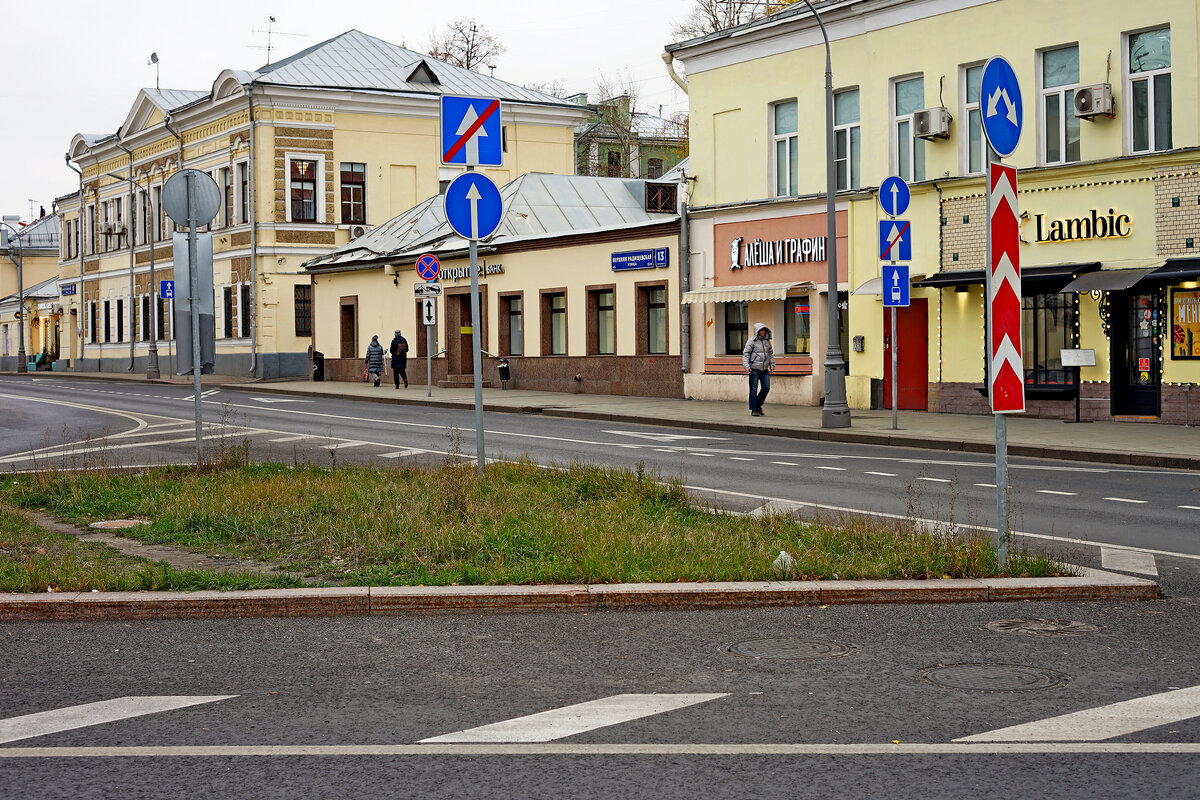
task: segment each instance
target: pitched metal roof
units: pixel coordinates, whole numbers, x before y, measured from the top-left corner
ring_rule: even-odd
[[[165,112],[169,112],[191,104],[207,97],[210,92],[193,90],[144,88],[143,91],[150,100],[159,108]]]
[[[59,227],[57,214],[51,213],[34,221],[20,229],[16,236],[10,235],[6,236],[10,250],[27,250],[44,249],[57,251],[59,247]],[[13,240],[19,240],[19,244],[13,244]]]

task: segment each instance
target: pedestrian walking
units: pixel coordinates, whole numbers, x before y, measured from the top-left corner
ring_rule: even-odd
[[[770,389],[770,373],[775,367],[774,356],[770,330],[764,323],[755,323],[753,329],[754,335],[746,344],[743,351],[743,368],[749,372],[749,407],[752,416],[764,416],[762,407]]]
[[[373,380],[373,385],[377,388],[380,384],[381,375],[384,370],[384,349],[379,343],[377,335],[374,335],[366,351],[365,365],[368,372]]]
[[[391,366],[393,373],[395,388],[399,390],[402,379],[405,389],[409,384],[406,373],[407,363],[407,355],[409,347],[407,340],[403,337],[400,330],[396,330],[393,339],[390,344],[389,351],[391,358]]]

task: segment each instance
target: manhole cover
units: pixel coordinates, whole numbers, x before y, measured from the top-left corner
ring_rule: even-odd
[[[147,520],[125,519],[111,520],[95,522],[90,524],[88,528],[102,530],[126,529],[149,524]]]
[[[1010,633],[1033,636],[1077,636],[1098,631],[1100,626],[1082,622],[1066,620],[1039,618],[1029,618],[1025,619],[1011,619],[995,620],[986,624],[984,628],[993,632]]]
[[[1011,692],[1038,690],[1069,683],[1069,676],[1052,670],[1020,665],[996,664],[957,664],[932,667],[918,671],[917,676],[935,685],[948,688],[978,691]]]
[[[839,657],[851,654],[858,649],[855,645],[823,640],[794,638],[770,638],[752,640],[731,645],[725,649],[729,653],[747,658],[789,660],[815,660]]]

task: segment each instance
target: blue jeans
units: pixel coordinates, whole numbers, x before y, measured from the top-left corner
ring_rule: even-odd
[[[749,409],[752,411],[761,410],[763,404],[770,390],[770,373],[766,370],[759,370],[751,369],[749,375]]]

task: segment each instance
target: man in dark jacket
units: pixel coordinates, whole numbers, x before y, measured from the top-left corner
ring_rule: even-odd
[[[383,362],[384,351],[378,340],[378,336],[374,335],[366,351],[365,365],[368,372],[373,380],[375,388],[379,386],[381,375],[384,370],[384,360]]]
[[[400,330],[396,330],[393,339],[390,344],[389,350],[395,386],[398,390],[402,379],[405,389],[409,385],[406,372],[408,347],[407,341],[402,335]]]

